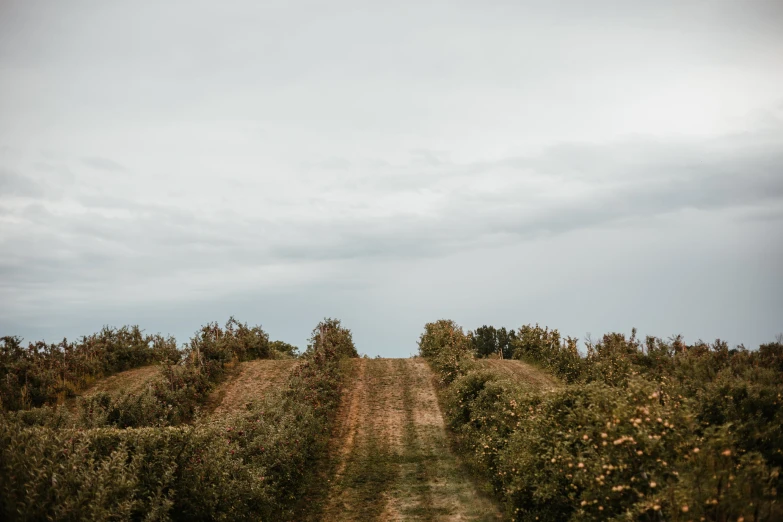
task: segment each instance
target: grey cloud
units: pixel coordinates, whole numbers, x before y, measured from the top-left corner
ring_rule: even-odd
[[[127,171],[127,170],[124,166],[113,160],[107,158],[97,157],[86,157],[81,159],[81,162],[85,165],[95,169],[108,172],[123,173]]]
[[[428,149],[416,149],[411,151],[412,163],[414,165],[423,165],[433,167],[439,167],[451,164],[446,158],[448,153],[441,151],[436,151]]]
[[[55,216],[42,205],[30,205],[21,215],[39,232],[6,240],[14,254],[0,264],[3,277],[30,284],[60,279],[101,278],[101,273],[121,272],[149,278],[164,266],[169,270],[202,270],[220,266],[263,266],[278,263],[340,260],[432,258],[492,244],[497,245],[534,237],[602,227],[630,218],[643,219],[691,208],[715,211],[726,208],[780,205],[783,198],[783,150],[773,146],[747,146],[715,157],[712,153],[717,145],[685,147],[678,143],[637,145],[638,157],[627,163],[627,145],[584,147],[570,157],[563,152],[573,147],[558,146],[559,161],[553,165],[551,150],[537,157],[504,159],[480,164],[440,165],[437,175],[418,179],[428,190],[439,191],[442,180],[472,172],[511,167],[554,174],[579,167],[580,175],[600,180],[608,172],[598,191],[567,202],[536,203],[528,193],[511,190],[487,195],[460,188],[446,193],[447,203],[436,215],[425,217],[401,214],[388,218],[356,219],[331,217],[296,222],[252,219],[233,220],[231,213],[218,220],[203,218],[198,212],[95,195],[72,195],[86,210],[74,216]],[[130,212],[125,218],[102,217],[100,209],[121,209]],[[393,185],[386,183],[359,196],[372,199],[375,190],[388,190]]]
[[[317,163],[316,166],[322,168],[332,170],[346,170],[352,168],[353,165],[351,161],[350,161],[345,158],[335,157],[331,157]]]
[[[10,196],[18,196],[36,198],[40,197],[45,193],[40,185],[32,179],[15,173],[5,169],[0,168],[0,198]]]
[[[663,300],[636,308],[642,318],[657,315],[666,332],[700,322],[719,327],[741,312],[740,326],[751,332],[781,316],[780,269],[738,270],[755,258],[780,259],[783,130],[779,57],[783,49],[779,0],[662,1],[637,5],[620,0],[369,4],[351,0],[328,3],[235,1],[229,9],[206,0],[0,3],[0,324],[100,323],[110,309],[134,315],[154,309],[161,323],[203,309],[196,300],[220,312],[255,300],[272,302],[255,310],[275,313],[278,294],[286,294],[288,322],[310,320],[303,312],[341,310],[367,321],[383,306],[392,313],[367,339],[383,338],[388,354],[414,339],[423,321],[461,310],[467,320],[546,320],[572,334],[597,331],[630,317],[634,295],[626,294],[622,307],[589,297],[607,288],[619,296],[639,278],[614,279],[627,263],[608,253],[629,229],[637,249],[707,248],[715,275],[747,290],[748,302],[756,303],[737,312],[733,297],[708,280],[682,291],[703,271],[703,259],[656,271],[647,288],[677,287],[684,298],[691,291],[709,294],[716,307],[682,311],[683,323]],[[565,262],[574,241],[594,259]],[[605,306],[603,322],[586,326],[582,318]],[[572,284],[582,284],[582,301],[573,301]],[[399,309],[415,309],[398,329]],[[393,341],[378,333],[394,324]]]
[[[609,178],[605,184],[598,184],[598,192],[567,203],[554,202],[531,212],[525,202],[533,203],[527,194],[514,191],[486,195],[464,192],[449,193],[449,205],[437,222],[418,221],[409,226],[373,234],[345,235],[346,251],[354,255],[358,250],[351,244],[369,241],[377,243],[389,242],[386,249],[376,245],[369,250],[397,256],[399,252],[446,251],[468,247],[486,235],[509,233],[525,237],[599,227],[628,218],[646,218],[687,209],[716,210],[738,207],[751,208],[768,205],[783,205],[783,148],[775,140],[728,153],[721,150],[727,143],[719,141],[706,147],[701,144],[689,147],[676,143],[636,148],[646,152],[629,163],[622,161],[628,151],[623,143],[615,147],[601,146],[593,149],[583,146],[575,157],[559,160],[563,170],[553,170],[551,153],[522,161],[518,158],[463,167],[442,176],[458,175],[463,168],[473,172],[492,169],[510,164],[569,178],[571,169],[578,170],[580,175],[592,179]],[[423,249],[401,244],[396,236],[410,234],[427,247]],[[569,147],[556,147],[560,154]],[[437,183],[429,187],[437,191]]]
[[[783,221],[783,205],[777,205],[776,207],[760,208],[749,211],[743,217],[744,221],[759,222],[779,222]]]
[[[37,161],[32,164],[32,168],[36,171],[57,176],[61,180],[72,182],[74,178],[74,174],[67,165],[58,162],[44,161]]]

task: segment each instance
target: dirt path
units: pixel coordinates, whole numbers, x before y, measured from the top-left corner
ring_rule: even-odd
[[[334,457],[338,460],[321,519],[325,521],[414,520],[499,520],[500,516],[497,506],[486,496],[479,492],[460,467],[456,458],[450,451],[442,415],[437,400],[432,374],[424,359],[357,359],[352,385],[344,395],[335,433]]]
[[[129,370],[115,374],[100,380],[95,383],[80,394],[82,396],[89,396],[101,392],[113,393],[126,392],[138,392],[142,390],[160,374],[160,366],[156,365],[150,365]]]
[[[140,392],[153,381],[160,376],[160,365],[149,365],[121,372],[98,380],[75,396],[65,400],[64,404],[66,408],[75,413],[77,410],[77,406],[79,397],[88,397],[95,394],[103,392],[113,395],[118,395],[124,392],[136,393]]]
[[[475,361],[480,365],[500,374],[524,381],[539,389],[553,389],[557,387],[558,383],[553,377],[538,369],[520,360],[480,359]]]
[[[247,404],[262,397],[265,391],[284,382],[288,374],[297,361],[293,360],[257,360],[240,363],[237,367],[230,369],[226,381],[220,384],[210,395],[205,405],[205,411],[210,412],[212,416],[220,416],[242,408]]]

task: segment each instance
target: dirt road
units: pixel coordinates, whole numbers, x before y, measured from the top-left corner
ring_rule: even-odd
[[[500,514],[495,503],[477,489],[449,449],[443,418],[437,400],[432,373],[424,359],[356,359],[350,387],[344,395],[334,439],[333,455],[337,462],[322,516],[323,521],[418,520],[500,520]]]

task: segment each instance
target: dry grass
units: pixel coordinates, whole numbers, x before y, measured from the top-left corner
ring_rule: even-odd
[[[64,405],[72,412],[76,411],[78,397],[88,397],[95,394],[103,392],[113,395],[117,395],[124,392],[136,393],[140,392],[160,375],[160,368],[157,364],[133,369],[118,373],[96,381],[76,396],[65,400]]]
[[[500,516],[497,506],[477,489],[450,450],[431,372],[423,359],[386,359],[364,360],[355,360],[354,381],[346,389],[337,422],[333,444],[333,457],[337,460],[324,510],[321,514],[321,520],[497,520]]]
[[[479,367],[489,369],[501,375],[520,380],[529,384],[538,389],[554,389],[558,387],[559,383],[555,378],[541,370],[531,365],[519,360],[485,359],[477,359],[476,362]]]
[[[219,416],[245,408],[248,404],[261,398],[266,391],[282,384],[297,361],[293,359],[289,360],[257,360],[240,363],[234,368],[229,369],[227,379],[212,392],[205,405],[205,411],[210,412],[214,416]]]
[[[157,364],[133,369],[118,373],[98,381],[82,392],[81,396],[89,396],[97,393],[104,392],[111,394],[123,392],[137,392],[141,391],[160,374],[160,368]]]

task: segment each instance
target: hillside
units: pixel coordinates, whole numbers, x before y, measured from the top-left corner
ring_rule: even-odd
[[[224,329],[214,322],[201,328],[181,353],[168,353],[173,342],[124,334],[138,329],[105,330],[97,340],[44,351],[35,343],[24,349],[16,338],[5,338],[0,366],[7,404],[0,415],[0,517],[4,520],[253,520],[342,521],[647,520],[772,521],[783,519],[780,503],[782,452],[783,341],[762,345],[759,350],[729,349],[725,342],[685,344],[677,337],[668,341],[609,333],[580,356],[573,338],[561,339],[557,330],[526,325],[513,332],[488,326],[467,334],[453,321],[428,322],[418,344],[420,356],[404,359],[359,358],[350,330],[328,318],[313,329],[306,352],[297,356],[281,343],[270,343],[264,330],[230,320]],[[139,367],[95,380],[129,358]],[[84,390],[63,409],[61,396],[67,388]],[[160,361],[177,354],[177,364],[148,365],[151,355]]]
[[[344,393],[332,444],[332,450],[336,465],[321,520],[500,520],[500,509],[468,475],[451,449],[436,392],[435,377],[424,358],[353,360],[351,383]],[[523,375],[535,382],[549,382],[546,376],[524,363],[513,361],[512,376]],[[489,366],[494,369],[508,366],[503,360]]]
[[[556,378],[538,369],[531,365],[519,360],[485,359],[479,359],[474,362],[479,368],[486,369],[505,377],[509,377],[528,384],[537,389],[548,390],[555,389],[559,384]]]
[[[160,373],[160,367],[157,365],[149,365],[118,373],[96,381],[93,385],[84,390],[80,395],[86,397],[103,392],[111,394],[115,394],[123,392],[139,392],[149,383],[155,379]]]
[[[218,417],[242,409],[247,405],[262,398],[266,392],[282,384],[297,361],[291,358],[290,360],[256,360],[239,363],[236,367],[231,369],[226,380],[217,386],[206,401],[205,410],[213,416]]]

